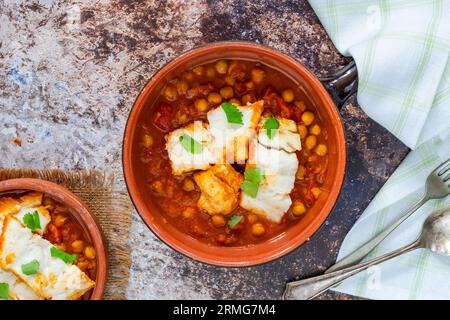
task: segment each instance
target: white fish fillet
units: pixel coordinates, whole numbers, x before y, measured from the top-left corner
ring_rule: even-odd
[[[259,187],[256,197],[253,198],[242,191],[240,205],[244,208],[257,214],[264,216],[268,219],[277,223],[281,222],[284,215],[288,210],[292,203],[290,193],[294,187],[295,177],[298,167],[298,160],[295,151],[301,149],[300,137],[298,133],[296,124],[291,120],[281,118],[277,118],[280,124],[279,128],[271,140],[268,138],[267,133],[263,126],[265,119],[263,118],[258,126],[259,130],[257,138],[252,141],[250,148],[250,155],[248,167],[256,167],[260,169],[264,172],[265,177]]]
[[[14,215],[22,224],[24,224],[24,220],[23,219],[27,213],[29,213],[33,214],[34,212],[38,212],[40,223],[41,228],[32,231],[42,235],[45,233],[47,225],[51,222],[51,217],[48,211],[45,207],[41,206],[40,207],[24,208],[21,209],[18,213]]]
[[[202,193],[198,202],[198,207],[210,214],[222,214],[226,215],[232,212],[238,204],[238,198],[240,185],[243,179],[242,177],[230,164],[226,163],[227,164],[217,164],[205,171],[194,173],[194,179]]]
[[[211,133],[214,138],[216,149],[220,150],[222,163],[226,162],[233,163],[244,163],[248,158],[249,141],[255,133],[255,131],[263,110],[263,100],[262,100],[246,106],[237,106],[237,109],[242,112],[242,120],[243,124],[237,124],[229,123],[226,114],[221,106],[211,110],[207,113],[207,117]]]
[[[68,300],[77,299],[96,284],[75,265],[67,264],[60,259],[51,256],[50,250],[53,246],[50,242],[33,233],[27,228],[21,225],[20,221],[10,216],[6,216],[4,223],[3,232],[0,239],[0,265],[4,270],[12,272],[29,286],[40,296],[46,299],[57,300]],[[36,259],[40,265],[38,273],[33,275],[25,275],[22,271],[22,265],[29,263]]]
[[[42,235],[45,233],[47,225],[51,221],[51,217],[47,209],[44,207],[42,205],[43,194],[38,192],[31,192],[23,196],[18,199],[8,197],[4,197],[0,198],[0,216],[14,215],[21,223],[24,223],[23,218],[28,213],[33,214],[36,210],[39,216],[41,228],[33,231]]]
[[[213,138],[208,128],[207,124],[201,121],[195,121],[195,122],[173,131],[166,136],[166,149],[167,149],[172,168],[172,173],[175,175],[180,175],[185,172],[196,170],[205,170],[218,161],[218,154],[214,147]],[[182,135],[186,134],[202,145],[202,149],[201,153],[192,153],[185,149],[179,140]]]
[[[38,296],[31,288],[18,278],[12,273],[4,270],[0,268],[0,283],[7,283],[9,286],[9,295],[10,299],[15,300],[43,300],[42,297]]]
[[[42,298],[38,295],[27,285],[14,274],[12,272],[6,271],[0,268],[0,283],[5,283],[9,285],[9,295],[10,299],[17,300],[42,300]],[[3,227],[3,222],[4,218],[0,214],[0,233]]]
[[[273,131],[273,135],[270,139],[267,134],[267,130],[264,128],[264,124],[267,118],[262,118],[258,126],[258,142],[263,145],[267,147],[285,151],[291,153],[296,151],[301,150],[301,140],[297,130],[297,126],[295,121],[288,119],[276,117],[279,124],[279,128]]]

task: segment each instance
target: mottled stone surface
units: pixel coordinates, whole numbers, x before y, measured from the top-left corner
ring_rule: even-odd
[[[279,1],[271,0],[248,1],[238,0],[206,1],[198,0],[180,1],[102,0],[95,1],[37,0],[0,0],[0,167],[20,167],[97,168],[111,170],[121,176],[121,138],[127,115],[138,92],[155,71],[181,52],[207,42],[232,39],[255,41],[275,48],[296,58],[318,75],[328,74],[349,62],[336,51],[306,0]],[[346,181],[338,203],[327,221],[310,241],[287,256],[274,262],[252,268],[236,269],[218,268],[193,261],[173,251],[153,236],[136,213],[130,235],[133,261],[128,297],[134,299],[170,298],[280,299],[286,281],[317,274],[333,263],[345,235],[381,186],[408,152],[407,148],[367,117],[353,99],[341,112],[347,132],[348,162]],[[327,293],[320,298],[350,298],[343,295]],[[123,179],[119,177],[118,188],[124,188]]]

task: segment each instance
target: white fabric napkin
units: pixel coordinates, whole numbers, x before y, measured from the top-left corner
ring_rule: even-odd
[[[393,222],[423,194],[426,177],[437,166],[450,157],[450,1],[444,0],[394,0],[390,1],[376,0],[309,0],[312,6],[337,48],[342,54],[353,57],[357,65],[359,80],[357,100],[368,115],[387,129],[413,150],[406,158],[376,196],[346,237],[339,253],[338,261],[359,247]],[[442,257],[425,250],[417,250],[363,272],[347,280],[337,287],[337,291],[374,299],[450,299],[450,257]],[[368,258],[374,257],[403,246],[417,237],[423,222],[429,213],[450,203],[450,197],[440,200],[429,201],[384,241]]]

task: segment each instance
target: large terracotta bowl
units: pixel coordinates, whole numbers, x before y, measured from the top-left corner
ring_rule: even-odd
[[[107,277],[107,254],[106,247],[100,227],[97,222],[95,216],[91,213],[86,205],[75,195],[67,189],[54,183],[45,180],[26,178],[6,180],[0,182],[0,194],[5,193],[28,191],[35,191],[45,193],[68,208],[70,213],[80,224],[97,252],[97,263],[96,284],[89,298],[91,300],[101,300],[105,288]]]
[[[319,80],[300,63],[292,58],[267,47],[248,42],[221,42],[203,46],[184,53],[167,64],[149,80],[137,98],[130,114],[125,130],[123,146],[123,158],[124,172],[127,186],[135,206],[142,218],[152,231],[163,241],[176,250],[196,260],[211,264],[222,266],[249,266],[268,262],[284,255],[298,247],[311,237],[326,219],[330,213],[339,195],[344,177],[346,162],[346,151],[344,134],[342,124],[335,104]],[[135,143],[136,127],[142,118],[148,115],[150,109],[154,107],[153,103],[171,76],[196,65],[211,62],[219,59],[237,59],[258,61],[272,68],[279,70],[292,79],[302,88],[319,115],[328,132],[329,162],[328,170],[323,189],[328,190],[329,194],[325,197],[321,196],[315,204],[299,222],[281,234],[264,242],[250,246],[234,247],[224,247],[207,245],[180,231],[167,222],[158,207],[147,194],[144,186],[138,183],[136,167],[133,161],[133,155],[138,152]]]

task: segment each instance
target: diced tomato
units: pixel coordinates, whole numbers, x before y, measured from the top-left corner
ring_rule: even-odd
[[[301,122],[301,118],[302,112],[300,108],[296,106],[293,106],[292,109],[293,113],[292,111],[292,120],[293,120],[298,123]]]
[[[277,100],[277,102],[280,110],[281,116],[288,119],[291,119],[292,117],[293,112],[291,107],[280,97],[278,95]]]
[[[59,244],[60,243],[62,242],[62,236],[60,231],[54,224],[50,223],[49,225],[48,223],[47,229],[48,231],[46,237],[50,242]]]
[[[154,119],[153,121],[155,126],[162,131],[165,132],[169,131],[171,127],[172,113],[172,106],[166,103],[161,103],[158,107],[155,113]]]
[[[265,97],[271,95],[272,93],[276,93],[275,88],[274,90],[273,86],[269,85],[265,87],[263,91],[263,100],[264,98]]]
[[[242,63],[235,61],[233,61],[230,65],[228,69],[228,75],[232,77],[241,81],[244,81],[246,74],[246,65]]]
[[[206,84],[199,85],[188,90],[186,96],[188,99],[192,99],[201,96],[206,96],[210,93],[214,91],[217,91],[217,87],[212,83],[211,82],[207,82]]]
[[[272,86],[267,86],[264,90],[263,101],[264,99],[264,107],[270,109],[274,115],[279,115],[280,111],[278,103],[278,99],[279,97]]]
[[[304,198],[305,202],[308,207],[310,207],[315,203],[315,199],[313,193],[312,195],[311,189],[312,189],[314,185],[314,181],[312,180],[310,180],[308,184],[307,191],[307,192]]]
[[[248,91],[249,91],[245,83],[243,82],[236,82],[234,86],[234,91],[239,95],[243,95]]]
[[[308,207],[312,207],[315,201],[315,199],[311,191],[312,190],[308,190],[308,191],[304,198],[305,202]]]
[[[63,225],[61,232],[64,242],[71,243],[76,240],[80,239],[82,235],[81,232],[70,223]]]

